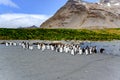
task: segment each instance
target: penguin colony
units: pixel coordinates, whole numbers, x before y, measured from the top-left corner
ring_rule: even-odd
[[[4,44],[7,46],[20,46],[24,49],[27,49],[32,50],[36,47],[38,49],[43,51],[47,50],[51,50],[56,52],[65,53],[70,53],[72,55],[80,54],[81,55],[85,54],[86,55],[95,54],[99,52],[102,53],[106,50],[103,48],[102,48],[98,51],[96,46],[91,46],[89,47],[87,46],[83,48],[79,45],[81,44],[69,44],[55,43],[49,43],[51,44],[45,43],[38,43],[34,44],[37,46],[34,46],[34,45],[27,42],[16,43],[14,42],[5,42]]]

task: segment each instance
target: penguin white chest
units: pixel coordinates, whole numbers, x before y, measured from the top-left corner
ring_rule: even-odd
[[[75,55],[74,50],[72,48],[71,53],[73,55]]]

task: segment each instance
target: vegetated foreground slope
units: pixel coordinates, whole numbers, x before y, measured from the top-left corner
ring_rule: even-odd
[[[78,29],[11,29],[1,28],[0,31],[0,39],[3,40],[96,40],[94,41],[101,40],[120,40],[120,29],[110,29],[94,30]]]

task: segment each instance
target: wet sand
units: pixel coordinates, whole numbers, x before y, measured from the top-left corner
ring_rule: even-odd
[[[120,57],[111,55],[102,54],[84,55],[77,55],[73,56],[69,54],[56,52],[55,51],[47,50],[46,50],[43,52],[40,50],[35,49],[33,50],[22,49],[20,46],[14,47],[13,45],[12,47],[10,46],[7,47],[3,45],[0,45],[0,80],[120,80]]]

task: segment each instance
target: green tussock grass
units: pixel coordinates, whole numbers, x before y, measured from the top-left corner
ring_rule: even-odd
[[[79,29],[38,29],[40,28],[34,29],[14,29],[0,28],[0,40],[90,40],[95,41],[102,40],[100,41],[105,40],[120,40],[120,30],[119,28],[115,29],[107,29],[95,30]]]

